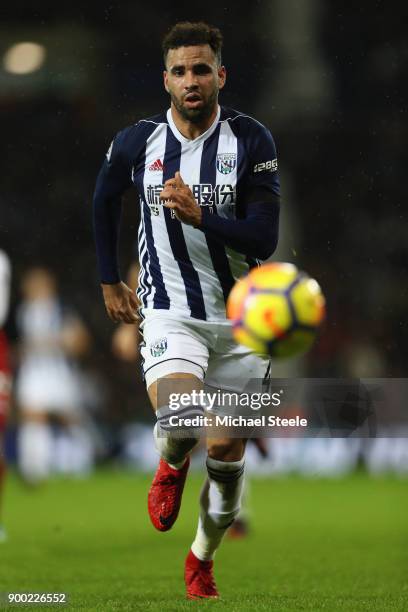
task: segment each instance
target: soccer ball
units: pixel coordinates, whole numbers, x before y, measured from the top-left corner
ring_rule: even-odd
[[[250,348],[255,352],[277,358],[286,358],[302,353],[309,349],[313,343],[319,326],[325,316],[325,299],[317,282],[290,263],[269,263],[254,269],[245,277],[237,281],[228,298],[227,305],[227,317],[232,321],[234,338],[237,342]]]

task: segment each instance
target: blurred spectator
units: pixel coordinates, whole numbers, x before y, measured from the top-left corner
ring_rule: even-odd
[[[89,469],[92,463],[92,450],[89,436],[84,426],[80,380],[77,374],[75,360],[86,352],[89,345],[89,335],[79,317],[61,305],[57,291],[56,280],[51,272],[43,268],[31,268],[23,276],[21,287],[23,299],[16,314],[20,340],[20,363],[16,386],[16,394],[20,419],[18,438],[18,458],[20,471],[26,481],[34,484],[48,477],[52,471],[68,473],[80,473]]]

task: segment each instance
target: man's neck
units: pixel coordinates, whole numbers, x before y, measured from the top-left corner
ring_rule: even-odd
[[[175,125],[181,134],[186,138],[190,140],[194,140],[209,129],[217,117],[218,111],[218,102],[215,106],[210,116],[201,123],[193,123],[183,118],[172,103],[171,106],[171,113]]]

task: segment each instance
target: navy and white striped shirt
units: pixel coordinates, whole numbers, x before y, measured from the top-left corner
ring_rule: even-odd
[[[94,199],[94,219],[98,258],[102,282],[114,283],[119,281],[116,250],[122,194],[134,184],[140,197],[141,215],[138,237],[140,268],[138,294],[144,314],[151,309],[169,310],[179,316],[211,321],[225,320],[225,303],[234,282],[256,264],[256,258],[266,259],[276,249],[279,211],[279,185],[275,144],[270,132],[259,122],[234,110],[219,107],[217,117],[209,129],[194,140],[187,139],[176,128],[170,110],[158,116],[143,120],[119,133],[114,139],[98,178]],[[203,223],[198,229],[176,220],[172,210],[162,206],[159,197],[165,181],[173,177],[179,170],[183,180],[190,187],[197,202],[203,208]]]

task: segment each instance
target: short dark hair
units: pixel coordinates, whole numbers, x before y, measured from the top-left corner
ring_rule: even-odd
[[[165,65],[169,49],[176,49],[183,46],[191,46],[208,44],[213,51],[220,66],[221,64],[221,53],[223,42],[223,36],[219,29],[204,22],[190,22],[186,21],[176,23],[166,35],[163,40],[162,45],[164,61]]]

